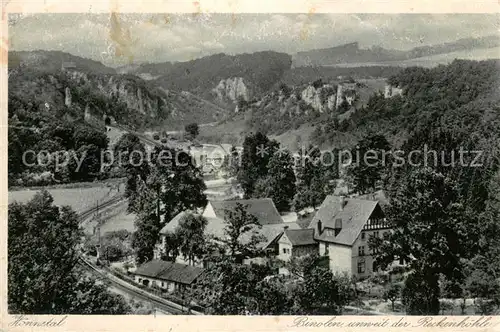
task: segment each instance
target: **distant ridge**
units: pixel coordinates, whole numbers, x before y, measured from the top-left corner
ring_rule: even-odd
[[[344,63],[363,63],[405,60],[413,59],[428,56],[448,53],[466,50],[489,48],[500,46],[500,36],[486,36],[478,38],[466,38],[447,43],[425,46],[420,46],[407,51],[387,49],[377,46],[364,49],[360,48],[358,42],[354,42],[333,47],[299,52],[292,56],[292,66],[296,67],[307,66],[326,66]]]
[[[9,70],[15,69],[20,66],[27,66],[48,72],[55,72],[60,71],[63,63],[71,63],[75,65],[75,69],[81,72],[101,74],[116,74],[116,70],[101,63],[101,62],[81,57],[60,51],[34,50],[36,51],[9,51],[8,56],[8,64]]]

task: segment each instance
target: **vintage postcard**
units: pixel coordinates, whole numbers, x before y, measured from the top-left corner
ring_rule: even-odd
[[[500,154],[500,20],[497,1],[427,3],[354,1],[348,2],[155,2],[107,2],[5,1],[2,14],[2,96],[3,198],[1,331],[207,331],[283,331],[321,329],[406,331],[411,329],[461,331],[493,331],[500,328]]]

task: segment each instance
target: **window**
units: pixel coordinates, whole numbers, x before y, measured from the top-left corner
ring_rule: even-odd
[[[325,255],[329,255],[329,245],[327,244],[325,244]]]
[[[283,253],[287,254],[286,253],[286,248],[283,248]]]
[[[365,251],[365,247],[363,246],[359,246],[358,249],[358,256],[364,256],[365,252],[364,249]]]
[[[377,231],[376,230],[373,234],[373,236],[378,238],[379,236],[379,232]]]
[[[404,265],[404,259],[402,258],[399,259],[399,264],[402,265]]]
[[[384,232],[383,235],[384,238],[389,235],[389,232]]]
[[[358,262],[358,273],[365,273],[365,263],[363,260],[362,262]]]
[[[361,240],[365,240],[365,234],[363,231],[361,234]]]
[[[161,282],[161,286],[164,287],[164,282]]]
[[[378,267],[375,261],[374,261],[372,266],[372,270],[373,272],[377,272],[378,271]]]

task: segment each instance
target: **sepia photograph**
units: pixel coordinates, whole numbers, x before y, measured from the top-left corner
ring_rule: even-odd
[[[17,326],[28,326],[26,315],[181,315],[296,316],[295,327],[312,327],[309,316],[397,316],[466,316],[447,328],[485,327],[491,316],[500,315],[500,22],[498,14],[210,13],[8,13],[8,130],[8,148],[7,293],[8,313],[16,317]],[[420,327],[436,327],[423,320]]]

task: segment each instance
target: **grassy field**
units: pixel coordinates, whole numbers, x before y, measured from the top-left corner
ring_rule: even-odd
[[[127,213],[127,202],[125,201],[118,205],[109,212],[104,218],[106,219],[105,223],[101,227],[101,234],[105,234],[107,232],[116,231],[124,229],[131,232],[135,231],[134,223],[136,215]]]
[[[54,204],[59,206],[68,205],[72,207],[77,212],[81,212],[92,207],[96,206],[97,202],[99,201],[103,202],[118,194],[124,193],[125,186],[122,182],[120,186],[120,192],[115,187],[104,184],[81,188],[51,188],[47,189],[54,199]],[[21,203],[25,203],[32,199],[36,193],[42,190],[38,188],[36,189],[30,189],[9,191],[8,196],[8,200],[9,204],[16,201]]]

